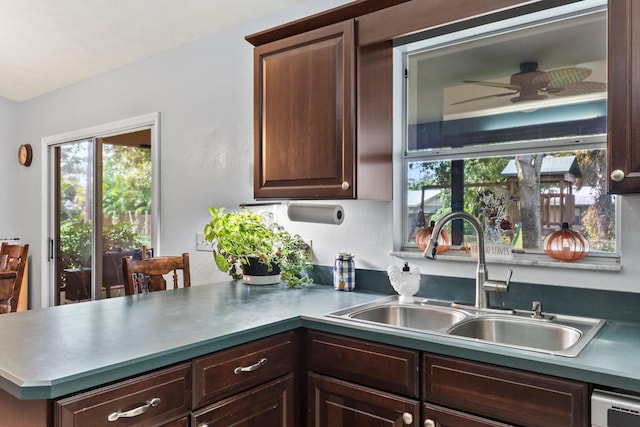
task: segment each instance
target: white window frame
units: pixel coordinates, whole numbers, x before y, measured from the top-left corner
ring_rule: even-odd
[[[41,229],[47,232],[42,233],[41,252],[42,267],[41,272],[41,308],[53,306],[55,299],[54,294],[55,290],[50,281],[52,276],[50,258],[52,226],[50,219],[50,210],[52,202],[49,198],[53,192],[53,181],[52,177],[53,163],[51,154],[52,146],[66,142],[110,136],[146,129],[151,129],[152,190],[152,215],[154,219],[152,231],[152,245],[156,253],[160,253],[160,232],[161,222],[160,213],[161,209],[160,184],[160,112],[151,113],[96,126],[45,137],[41,139],[41,152],[48,154],[41,156],[41,193],[47,199],[47,203],[42,203],[41,220]]]
[[[394,49],[394,136],[394,248],[391,255],[407,259],[424,257],[417,248],[405,248],[405,235],[408,228],[407,201],[408,163],[419,161],[458,160],[474,156],[483,157],[516,155],[524,153],[606,149],[606,134],[575,138],[523,141],[493,145],[453,148],[442,148],[411,152],[407,151],[406,106],[406,81],[404,77],[408,53],[439,48],[448,45],[460,43],[469,38],[485,37],[489,35],[510,30],[536,22],[547,22],[559,19],[556,7],[554,16],[545,11],[489,24],[482,26],[413,43],[409,46],[399,46]],[[616,251],[612,253],[591,253],[578,262],[566,263],[553,260],[545,255],[541,250],[536,253],[513,254],[513,258],[501,258],[495,261],[504,264],[617,271],[621,270],[620,257],[621,237],[620,198],[615,199],[616,216]],[[606,0],[587,0],[576,4],[572,4],[562,8],[561,18],[584,10],[606,6]],[[458,255],[449,252],[439,255],[438,259],[458,261],[476,261],[474,257],[463,256],[460,250]]]

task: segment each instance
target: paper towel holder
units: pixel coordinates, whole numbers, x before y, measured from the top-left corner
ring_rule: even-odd
[[[289,220],[299,222],[320,223],[327,224],[340,225],[344,219],[344,210],[342,206],[337,204],[324,204],[302,203],[294,203],[287,203],[287,213]]]

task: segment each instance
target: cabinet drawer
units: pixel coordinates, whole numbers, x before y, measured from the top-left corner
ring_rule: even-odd
[[[423,407],[424,426],[433,425],[439,427],[453,427],[457,426],[472,427],[513,427],[512,425],[499,422],[476,416],[434,405],[424,404]],[[432,420],[432,424],[428,424],[428,420]]]
[[[589,384],[485,364],[426,354],[424,358],[424,398],[426,402],[439,404],[474,414],[524,426],[564,427],[588,425],[588,412]]]
[[[192,418],[192,427],[199,427],[204,426],[211,427],[248,426],[275,427],[295,427],[295,412],[297,408],[295,404],[294,382],[293,373],[285,376],[218,402],[193,413]]]
[[[377,343],[317,332],[309,332],[307,341],[308,357],[308,369],[316,372],[410,397],[418,397],[418,352]]]
[[[263,339],[205,356],[194,360],[194,398],[193,407],[196,408],[223,398],[294,371],[294,358],[298,357],[296,333],[292,331]]]
[[[191,400],[191,364],[182,364],[91,391],[86,392],[56,401],[56,427],[83,427],[90,426],[94,427],[111,426],[156,426],[189,413]],[[115,417],[120,414],[116,422],[109,421],[109,417]],[[129,411],[129,417],[123,415]]]

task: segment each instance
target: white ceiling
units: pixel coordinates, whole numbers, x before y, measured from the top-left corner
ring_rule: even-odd
[[[299,0],[0,0],[0,96],[19,102],[29,99],[167,50],[303,1]]]

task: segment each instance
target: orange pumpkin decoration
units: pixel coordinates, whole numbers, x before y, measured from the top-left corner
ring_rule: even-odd
[[[418,232],[415,240],[418,247],[421,251],[424,251],[428,245],[432,234],[435,223],[431,220],[430,226],[423,229]],[[451,243],[448,233],[443,229],[440,233],[438,240],[437,250],[436,253],[440,254],[447,251],[450,247]]]
[[[575,261],[584,258],[589,252],[589,242],[578,232],[570,229],[568,223],[564,222],[560,229],[550,234],[545,238],[543,246],[545,253],[550,257],[562,261]]]

